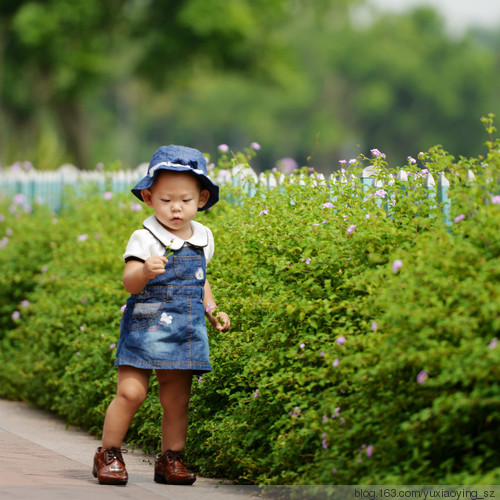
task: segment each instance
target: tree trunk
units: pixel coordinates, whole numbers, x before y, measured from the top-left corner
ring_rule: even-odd
[[[81,169],[90,169],[88,146],[88,131],[85,114],[77,100],[69,98],[65,100],[56,102],[53,108],[61,129],[61,133],[68,152],[71,156],[75,166]]]

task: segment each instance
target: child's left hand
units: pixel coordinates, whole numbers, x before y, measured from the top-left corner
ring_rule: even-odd
[[[230,328],[230,321],[229,317],[227,313],[218,311],[215,318],[211,313],[206,315],[210,322],[218,331],[223,332],[227,332]]]

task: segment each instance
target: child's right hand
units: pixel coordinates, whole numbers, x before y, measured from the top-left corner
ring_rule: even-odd
[[[148,281],[156,276],[165,272],[165,264],[168,262],[166,256],[152,256],[147,259],[143,266],[143,270],[144,276]]]

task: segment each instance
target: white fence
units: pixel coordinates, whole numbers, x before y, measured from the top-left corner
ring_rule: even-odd
[[[67,187],[78,196],[84,195],[90,187],[95,191],[102,193],[109,191],[114,193],[128,191],[146,174],[147,164],[143,164],[135,169],[112,172],[90,171],[82,171],[70,165],[64,166],[55,171],[39,171],[32,169],[26,172],[21,169],[0,170],[0,194],[21,200],[27,210],[37,204],[47,204],[51,210],[58,212],[62,207]],[[249,196],[254,196],[259,189],[272,189],[281,185],[287,181],[306,185],[305,176],[285,174],[279,172],[257,173],[246,166],[237,166],[230,170],[219,171],[214,181],[221,186],[228,185],[240,185]],[[359,179],[350,174],[336,172],[327,177],[322,174],[315,174],[313,182],[333,185],[348,185],[354,182],[361,182],[362,192],[369,196],[376,196],[376,203],[388,210],[391,201],[384,188],[396,181],[390,175],[385,186],[382,181],[376,179],[376,174],[370,166],[363,170]],[[424,177],[423,186],[429,199],[435,199],[442,207],[446,223],[450,224],[450,205],[449,190],[450,184],[444,173],[440,173],[436,182],[432,174],[427,172]],[[408,182],[408,175],[403,169],[397,173],[396,179],[403,183]],[[467,179],[472,183],[475,179],[474,174],[470,169],[467,174]],[[375,188],[375,193],[367,194]]]
[[[124,170],[113,172],[89,171],[82,171],[70,165],[66,165],[55,171],[37,171],[33,169],[28,171],[18,170],[8,170],[0,171],[0,194],[21,200],[27,209],[37,204],[47,204],[51,210],[58,212],[62,207],[65,192],[69,189],[78,196],[84,195],[87,189],[91,186],[98,192],[104,193],[108,191],[113,192],[123,192],[128,190],[139,180],[143,177],[147,167],[141,166],[133,170]]]

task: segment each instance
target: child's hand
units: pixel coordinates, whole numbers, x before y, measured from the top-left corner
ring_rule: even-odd
[[[218,331],[223,332],[227,332],[230,328],[230,320],[228,314],[224,312],[217,311],[216,315],[214,316],[210,313],[206,314],[210,322]]]
[[[144,264],[143,269],[144,276],[148,281],[156,276],[165,272],[165,265],[167,261],[166,257],[162,256],[152,256],[147,259]]]

